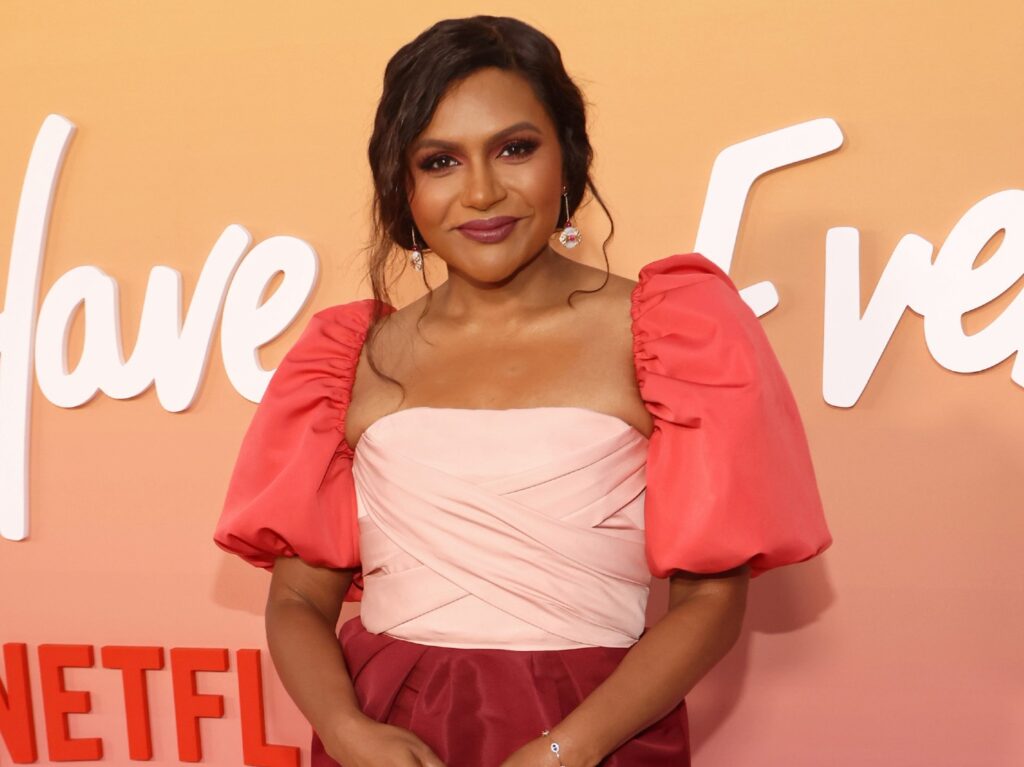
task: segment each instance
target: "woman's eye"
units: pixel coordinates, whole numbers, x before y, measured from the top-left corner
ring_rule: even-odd
[[[529,140],[518,140],[510,142],[504,149],[503,153],[509,149],[516,149],[512,156],[525,157],[532,153],[537,146],[536,142]]]
[[[446,160],[450,160],[454,159],[447,155],[437,155],[424,160],[420,165],[420,169],[425,171],[436,170],[442,170],[450,167],[446,165],[438,166],[437,163]]]

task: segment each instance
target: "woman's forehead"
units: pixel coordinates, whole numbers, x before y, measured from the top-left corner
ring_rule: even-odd
[[[528,81],[516,73],[491,67],[477,71],[451,86],[439,102],[430,122],[420,136],[424,139],[440,139],[453,142],[473,142],[486,140],[515,123],[530,122],[540,131],[552,130],[552,126],[544,108],[537,98]]]

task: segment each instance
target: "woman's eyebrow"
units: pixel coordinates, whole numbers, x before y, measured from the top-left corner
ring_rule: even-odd
[[[422,138],[413,143],[409,151],[415,152],[423,148],[436,148],[446,150],[457,150],[463,147],[457,142],[451,142],[438,139]],[[489,137],[489,144],[498,141],[507,136],[524,129],[529,129],[539,133],[541,132],[539,128],[531,122],[527,121],[522,121],[505,128]]]

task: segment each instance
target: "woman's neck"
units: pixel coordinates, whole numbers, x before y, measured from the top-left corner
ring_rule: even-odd
[[[514,324],[531,314],[545,310],[565,300],[568,259],[546,245],[539,253],[506,278],[498,282],[484,282],[449,267],[447,280],[434,291],[428,314],[439,320],[461,323],[484,323],[490,326]]]

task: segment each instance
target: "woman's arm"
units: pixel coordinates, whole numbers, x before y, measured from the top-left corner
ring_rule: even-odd
[[[439,758],[416,736],[407,730],[376,722],[362,712],[335,632],[344,596],[356,571],[314,567],[295,557],[278,557],[275,563],[265,614],[268,645],[276,670],[286,690],[320,737],[328,754],[348,767],[371,767],[414,764],[426,767],[444,767]]]
[[[728,652],[738,639],[744,617],[750,568],[745,565],[730,571],[707,575],[678,572],[671,577],[669,612],[645,633],[623,658],[616,670],[551,731],[551,737],[560,744],[563,762],[571,767],[592,767],[638,732],[662,718],[674,708],[703,676]],[[548,749],[550,742],[545,738],[520,750],[535,749],[538,755]],[[535,758],[523,753],[523,764],[537,764]],[[514,765],[521,756],[518,751],[506,764]],[[547,764],[555,764],[549,751]]]
[[[303,714],[322,738],[332,733],[343,733],[362,716],[335,631],[345,593],[354,578],[354,571],[312,567],[297,557],[278,557],[275,562],[265,613],[268,647],[278,674],[285,688]]]

